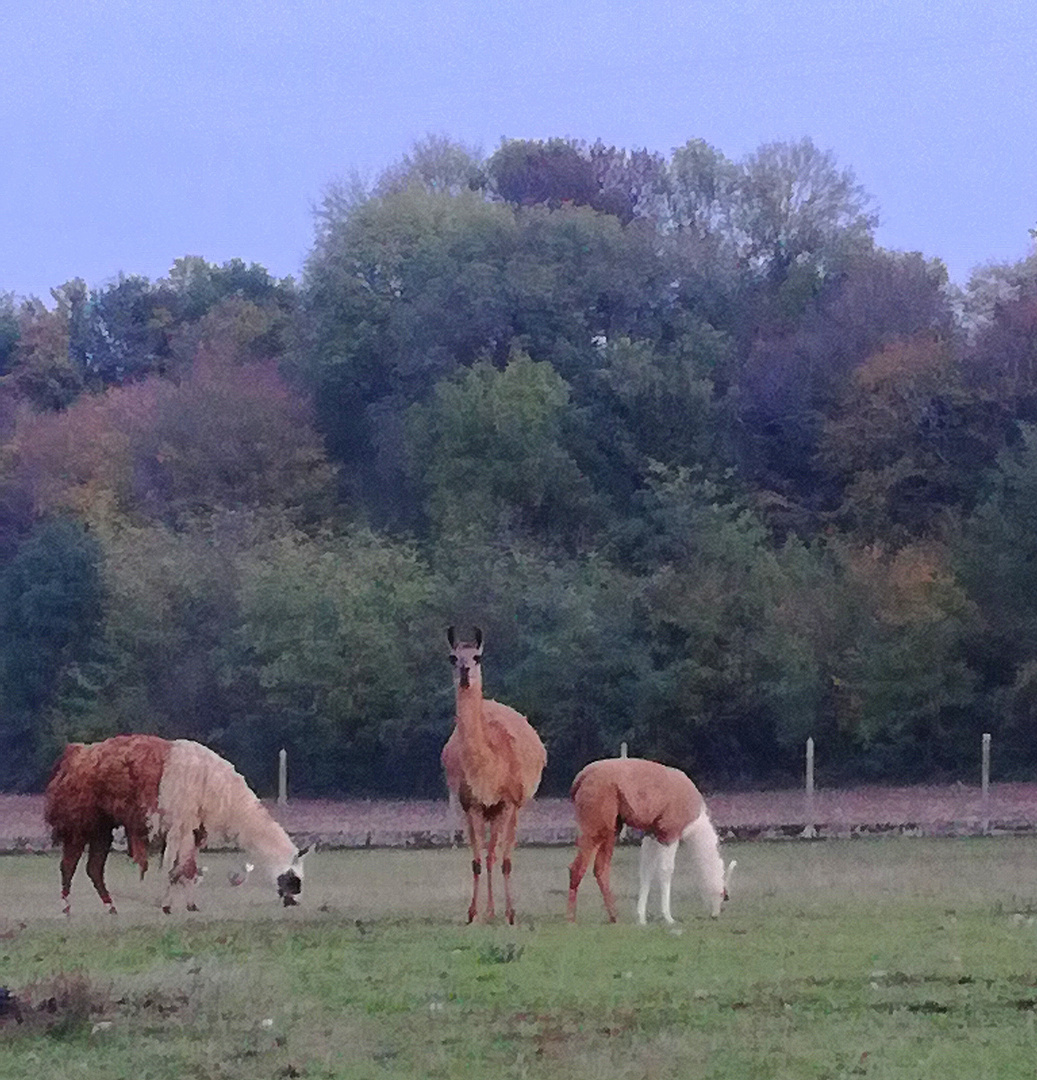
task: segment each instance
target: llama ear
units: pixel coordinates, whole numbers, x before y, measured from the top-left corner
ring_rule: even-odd
[[[448,643],[452,649],[455,645],[455,632],[453,626],[449,626],[447,629],[447,635]]]
[[[474,627],[474,638],[476,646],[481,648],[483,643],[483,635],[481,629],[478,627]]]

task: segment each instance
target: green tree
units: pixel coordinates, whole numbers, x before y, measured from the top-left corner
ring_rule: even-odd
[[[569,400],[569,388],[550,365],[517,353],[502,371],[485,361],[438,385],[428,405],[412,405],[409,428],[413,472],[435,535],[442,543],[469,532],[479,535],[491,534],[504,524],[552,541],[574,540],[593,516],[594,505],[590,490],[563,440],[562,419]]]
[[[892,343],[855,370],[837,416],[826,423],[822,450],[827,466],[842,476],[847,484],[844,513],[853,517],[855,530],[864,536],[897,544],[911,538],[936,535],[953,519],[970,510],[975,500],[982,464],[991,464],[1004,438],[1004,428],[963,385],[957,357],[951,343],[928,334]]]
[[[640,545],[644,562],[643,617],[652,646],[653,668],[642,684],[637,738],[646,756],[666,759],[719,782],[739,781],[766,770],[774,778],[792,766],[790,754],[819,718],[823,691],[820,668],[811,637],[783,612],[790,595],[795,595],[807,556],[794,544],[783,552],[774,552],[767,530],[741,499],[686,469],[658,468],[642,497],[645,534]]]
[[[8,373],[21,333],[17,315],[17,308],[13,294],[0,293],[0,377]]]
[[[237,624],[240,552],[252,543],[258,527],[250,515],[226,513],[190,523],[182,522],[178,531],[157,523],[135,524],[120,520],[106,528],[104,576],[109,605],[104,637],[109,667],[94,710],[69,718],[69,737],[98,739],[120,731],[147,731],[173,738],[194,738],[218,747],[229,704],[220,682],[220,650]]]
[[[487,182],[482,171],[482,155],[478,150],[442,135],[429,134],[415,143],[409,152],[380,175],[374,187],[374,195],[382,196],[403,190],[415,184],[428,191],[457,195],[468,190],[477,190]]]
[[[956,565],[961,579],[978,612],[969,641],[968,657],[979,682],[982,702],[995,732],[1003,734],[1019,765],[1037,760],[1032,748],[1032,725],[1034,717],[1033,672],[1037,654],[1037,479],[1037,428],[1022,424],[1020,445],[1001,451],[995,468],[986,473],[987,494],[964,523],[955,543]]]
[[[40,300],[26,300],[16,312],[17,340],[9,352],[0,382],[9,397],[27,401],[35,408],[43,410],[58,410],[68,405],[81,392],[83,385],[82,374],[70,360],[69,346],[72,306],[63,290],[54,290],[55,307],[50,311]]]
[[[272,784],[278,748],[290,750],[296,787],[315,793],[412,794],[442,790],[438,753],[449,732],[449,679],[443,661],[441,620],[433,617],[434,578],[412,548],[386,540],[360,528],[343,536],[309,538],[297,533],[282,534],[255,548],[242,562],[241,623],[225,649],[224,680],[235,701],[222,741],[268,785]]]
[[[486,170],[498,195],[514,205],[527,206],[543,204],[555,209],[568,202],[574,205],[592,205],[600,192],[592,162],[573,141],[561,139],[542,140],[505,140],[487,162]]]
[[[47,711],[55,704],[63,676],[75,679],[75,670],[94,658],[104,617],[104,593],[100,572],[100,551],[96,540],[74,521],[55,519],[41,523],[0,571],[0,788],[21,787],[37,782],[45,769],[51,744],[46,726]]]
[[[741,163],[734,213],[734,230],[743,238],[742,250],[751,267],[778,286],[788,283],[795,267],[814,273],[831,272],[851,252],[869,249],[878,217],[870,207],[871,199],[857,182],[852,170],[839,167],[831,151],[822,151],[808,138],[792,143],[775,142],[761,146]]]

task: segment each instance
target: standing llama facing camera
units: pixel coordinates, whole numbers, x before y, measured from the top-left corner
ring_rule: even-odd
[[[511,855],[516,839],[518,811],[537,791],[547,754],[539,737],[526,718],[507,706],[483,697],[481,661],[484,641],[480,630],[476,627],[472,641],[458,641],[451,626],[447,633],[456,694],[455,727],[440,756],[450,791],[456,793],[467,824],[468,839],[472,850],[473,895],[467,913],[468,923],[476,919],[486,825],[490,834],[486,849],[486,919],[494,918],[492,872],[499,846],[505,893],[506,918],[512,925],[516,917],[510,887]]]
[[[124,826],[130,857],[139,865],[142,878],[148,867],[148,844],[163,844],[162,866],[168,877],[162,908],[170,913],[174,896],[182,894],[188,910],[196,910],[193,891],[198,878],[197,853],[209,836],[221,836],[237,842],[267,867],[285,906],[294,905],[301,890],[303,849],[299,851],[286,832],[274,820],[232,765],[209,749],[189,740],[170,741],[151,735],[121,735],[93,744],[70,743],[57,763],[45,793],[45,817],[52,830],[53,842],[62,844],[61,873],[63,911],[70,915],[70,885],[84,849],[88,849],[87,872],[102,901],[113,914],[116,910],[103,877],[115,827]]]
[[[623,824],[644,832],[640,856],[640,888],[637,906],[638,922],[646,923],[649,890],[653,881],[659,881],[662,918],[672,925],[670,897],[677,847],[682,838],[692,846],[705,900],[714,919],[719,915],[735,861],[725,866],[720,854],[717,835],[707,814],[703,798],[686,774],[648,759],[622,758],[592,762],[579,772],[571,785],[570,796],[574,803],[578,829],[577,854],[570,868],[568,918],[575,921],[577,890],[591,859],[610,922],[616,922],[616,909],[609,882],[612,857],[617,836]]]

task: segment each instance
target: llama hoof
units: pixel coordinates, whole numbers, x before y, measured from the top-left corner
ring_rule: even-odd
[[[193,903],[189,903],[186,908],[188,911],[195,912],[199,911],[197,904]]]
[[[117,910],[113,903],[108,907],[109,914],[114,915],[118,914]]]
[[[170,905],[163,905],[162,910],[165,914],[170,915],[172,910]]]

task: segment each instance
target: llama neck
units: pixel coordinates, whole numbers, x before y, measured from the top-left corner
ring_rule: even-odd
[[[492,761],[483,714],[483,699],[481,685],[473,685],[468,687],[458,687],[456,698],[456,721],[458,732],[461,738],[465,756],[469,764],[477,768]]]
[[[239,844],[272,870],[282,871],[291,865],[296,853],[295,845],[286,832],[257,800],[254,814],[238,823],[236,830]]]

